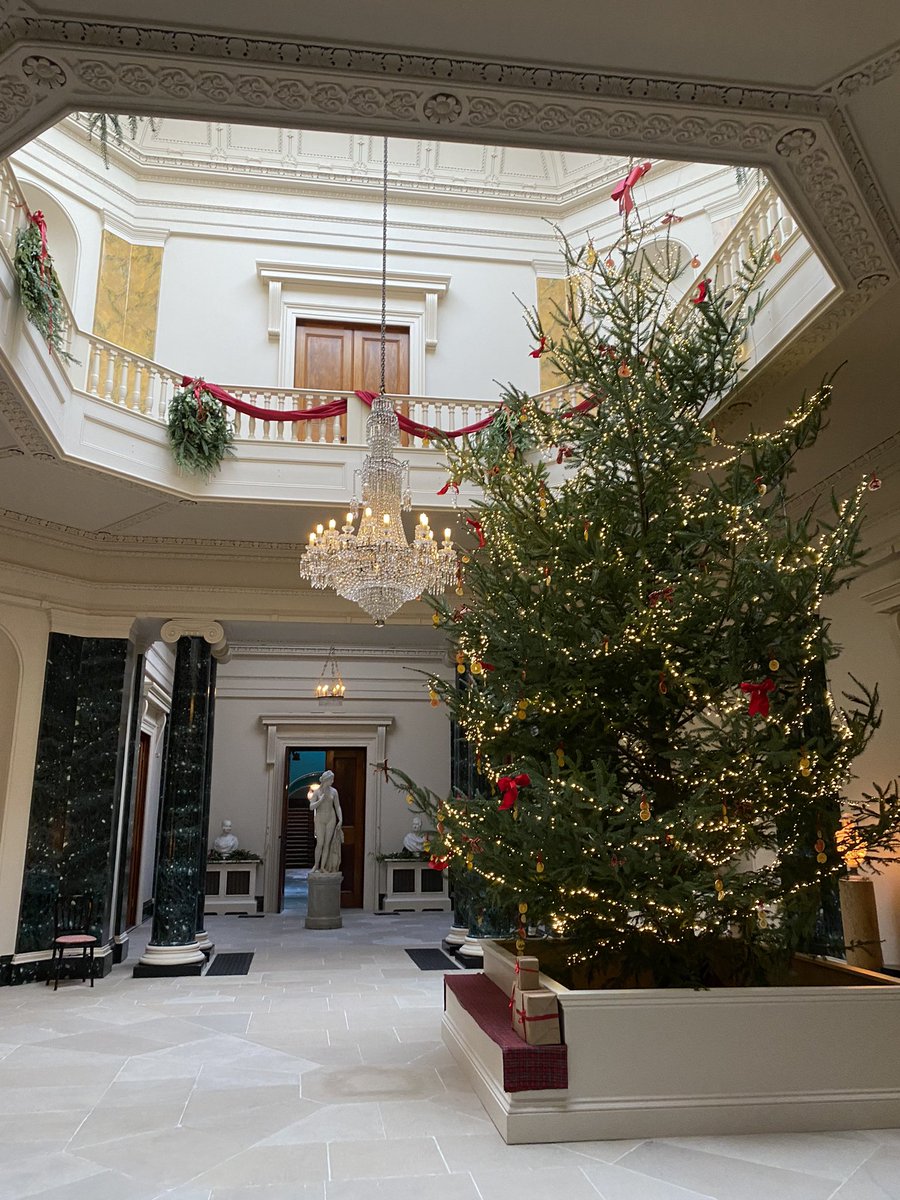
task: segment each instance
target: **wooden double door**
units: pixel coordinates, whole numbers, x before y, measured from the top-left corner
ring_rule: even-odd
[[[297,322],[294,388],[333,391],[353,391],[364,390],[378,393],[380,386],[380,326],[359,325],[310,321]],[[401,327],[387,327],[385,342],[385,391],[392,396],[409,395],[409,330]]]
[[[342,814],[343,826],[341,907],[360,908],[363,902],[363,875],[365,860],[365,817],[366,751],[364,747],[342,747],[317,751],[306,751],[311,760],[316,757],[315,771],[330,770],[334,775],[334,786],[338,792]],[[284,873],[286,869],[312,866],[314,849],[313,816],[309,807],[308,790],[313,778],[292,780],[292,764],[295,748],[287,747],[285,757],[285,774],[280,867],[281,893],[279,909],[283,907]]]

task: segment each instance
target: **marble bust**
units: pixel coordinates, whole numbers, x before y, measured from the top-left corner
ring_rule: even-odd
[[[314,814],[315,854],[313,870],[331,874],[341,873],[341,846],[343,841],[342,820],[338,791],[333,787],[334,773],[326,770],[320,777],[319,784],[310,795],[310,808]]]
[[[412,853],[416,854],[420,854],[424,853],[425,836],[422,832],[422,820],[421,816],[415,815],[412,821],[412,829],[404,836],[403,843],[403,848]]]
[[[231,854],[239,848],[239,839],[232,833],[232,822],[226,818],[222,823],[222,833],[214,840],[213,847],[214,851],[220,854],[225,855]]]

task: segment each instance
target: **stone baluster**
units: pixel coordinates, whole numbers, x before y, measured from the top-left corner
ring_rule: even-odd
[[[107,347],[106,374],[103,398],[115,402],[114,396],[114,392],[117,352],[113,349]]]
[[[128,403],[128,407],[144,412],[146,411],[142,395],[142,386],[144,378],[144,367],[135,360],[131,392]]]
[[[97,343],[91,342],[90,347],[89,369],[88,373],[87,390],[90,395],[99,396],[99,390],[101,359],[101,348]]]

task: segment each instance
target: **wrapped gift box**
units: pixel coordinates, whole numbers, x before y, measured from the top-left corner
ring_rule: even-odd
[[[512,1022],[514,1031],[529,1045],[557,1045],[561,1043],[558,1003],[556,995],[548,989],[530,990],[525,991],[515,986],[512,997]]]
[[[515,984],[520,990],[524,991],[540,989],[541,985],[539,981],[540,972],[539,961],[536,957],[526,956],[518,956],[515,968],[516,973]]]

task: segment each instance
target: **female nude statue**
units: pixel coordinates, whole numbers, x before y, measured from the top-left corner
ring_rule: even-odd
[[[337,873],[341,871],[342,817],[338,792],[332,785],[334,778],[333,772],[325,771],[320,777],[319,785],[310,796],[310,807],[314,815],[314,829],[316,845],[313,869],[327,873]]]

